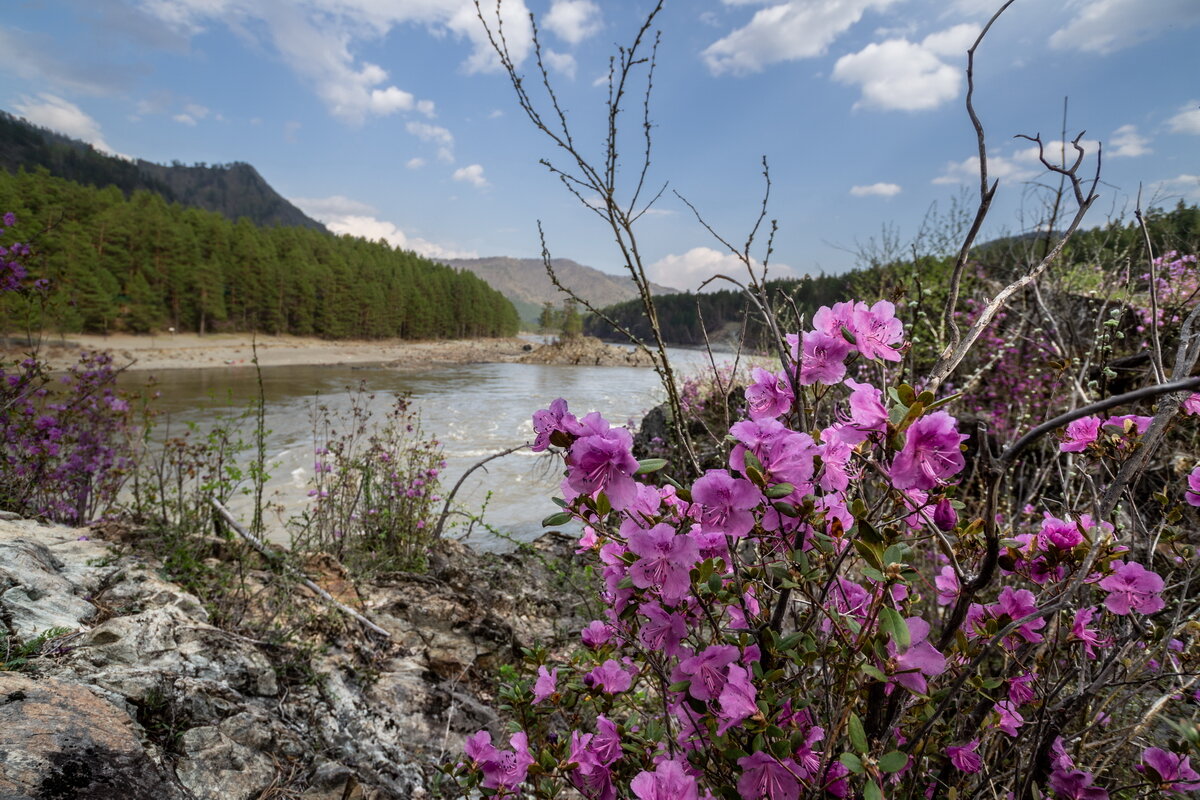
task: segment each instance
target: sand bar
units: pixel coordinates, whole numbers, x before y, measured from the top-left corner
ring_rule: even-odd
[[[331,340],[290,336],[260,336],[253,338],[248,334],[210,334],[202,337],[193,333],[148,335],[68,335],[65,340],[47,336],[39,351],[54,369],[62,369],[75,362],[80,351],[86,349],[112,351],[118,366],[129,365],[129,370],[150,371],[251,365],[254,354],[252,344],[256,344],[259,364],[265,367],[288,366],[315,366],[382,363],[396,366],[447,363],[453,364],[506,362],[518,360],[531,345],[529,341],[516,337],[508,338],[432,341],[423,342],[393,339],[385,340]],[[28,353],[29,347],[9,346],[0,350],[4,361],[9,362]]]

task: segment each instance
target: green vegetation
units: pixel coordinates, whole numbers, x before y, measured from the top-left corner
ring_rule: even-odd
[[[44,231],[30,242],[34,252],[27,264],[31,277],[49,280],[48,293],[10,293],[0,301],[0,330],[109,333],[119,331],[141,333],[172,327],[179,331],[253,331],[338,338],[458,338],[511,335],[520,327],[516,311],[505,298],[472,273],[461,272],[387,245],[295,227],[260,228],[244,218],[234,224],[220,214],[172,204],[150,191],[136,190],[127,200],[117,185],[99,189],[56,178],[43,168],[0,175],[0,207],[15,210],[24,230]]]

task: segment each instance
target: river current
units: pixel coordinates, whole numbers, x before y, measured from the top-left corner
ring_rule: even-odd
[[[597,410],[614,425],[634,424],[665,396],[654,370],[645,368],[566,366],[505,363],[459,365],[282,367],[263,368],[262,380],[266,409],[268,472],[267,501],[283,507],[283,518],[299,514],[307,503],[314,464],[313,409],[322,403],[335,412],[347,411],[358,386],[375,395],[371,405],[377,419],[382,418],[398,396],[408,394],[419,411],[423,433],[442,442],[447,464],[441,476],[443,497],[466,470],[485,457],[533,439],[531,414],[561,396],[577,416]],[[483,525],[475,525],[468,540],[482,549],[507,550],[516,542],[534,540],[542,531],[540,521],[558,509],[550,502],[561,479],[561,461],[523,450],[488,463],[469,477],[454,499],[455,507],[476,515],[488,500]],[[252,367],[164,371],[156,375],[159,397],[154,406],[164,412],[157,431],[181,432],[189,422],[204,430],[220,417],[244,408],[258,394],[258,379]],[[670,353],[676,371],[697,375],[707,362],[707,356],[697,351],[675,350]],[[230,502],[234,512],[248,519],[251,502],[244,496]],[[126,374],[125,387],[134,391],[146,383],[145,373]],[[286,544],[288,537],[281,520],[271,523],[271,538]],[[242,423],[243,435],[251,441],[254,421]],[[447,530],[451,537],[465,533],[462,524]],[[503,533],[497,537],[486,526]],[[248,464],[253,454],[242,455]]]

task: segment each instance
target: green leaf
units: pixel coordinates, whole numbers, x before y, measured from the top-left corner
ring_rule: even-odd
[[[870,664],[864,664],[859,667],[862,672],[878,681],[883,682],[887,682],[887,677],[882,671]]]
[[[895,750],[885,754],[878,759],[878,766],[881,771],[887,773],[894,773],[903,769],[908,764],[908,755],[900,751]]]
[[[644,459],[639,461],[639,466],[634,474],[638,475],[651,473],[663,469],[668,463],[667,459],[655,458]]]
[[[553,527],[563,525],[569,522],[574,517],[568,512],[556,512],[542,520],[542,527]]]
[[[883,606],[880,612],[880,619],[881,625],[889,634],[899,650],[904,651],[910,646],[911,638],[907,623],[899,613],[889,606]]]
[[[768,498],[773,500],[785,498],[796,490],[792,483],[778,483],[770,488],[765,493]]]
[[[878,784],[871,780],[868,780],[864,787],[863,796],[863,800],[884,800],[882,791]]]
[[[868,744],[863,725],[857,714],[852,713],[849,719],[848,732],[851,744],[856,751],[863,754],[867,753],[868,749]]]
[[[854,774],[862,774],[863,770],[863,766],[861,760],[856,754],[845,752],[839,756],[839,761]]]
[[[684,680],[672,684],[667,687],[669,692],[682,692],[687,691],[691,684],[691,680]]]
[[[569,503],[562,498],[556,497],[552,497],[551,500],[557,505],[561,508],[567,508]]]
[[[606,516],[612,509],[610,501],[605,492],[601,492],[597,496],[595,501],[597,513],[602,517]]]

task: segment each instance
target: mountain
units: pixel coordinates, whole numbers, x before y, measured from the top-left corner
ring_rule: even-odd
[[[542,259],[532,258],[488,257],[473,259],[450,259],[442,262],[457,269],[471,271],[510,299],[526,323],[535,323],[545,301],[559,306],[566,297],[552,283],[546,273]],[[637,298],[637,290],[631,278],[603,272],[568,259],[552,259],[551,264],[561,282],[597,308]],[[652,294],[666,294],[679,291],[651,283]]]
[[[290,226],[325,231],[324,226],[307,216],[275,191],[251,165],[243,163],[187,166],[176,162],[168,166],[141,160],[134,161],[101,153],[86,143],[38,126],[0,110],[0,166],[12,174],[22,167],[28,171],[41,166],[57,177],[100,188],[115,185],[128,197],[136,190],[147,190],[159,195],[166,201],[221,214],[232,221],[245,217],[258,226]]]

